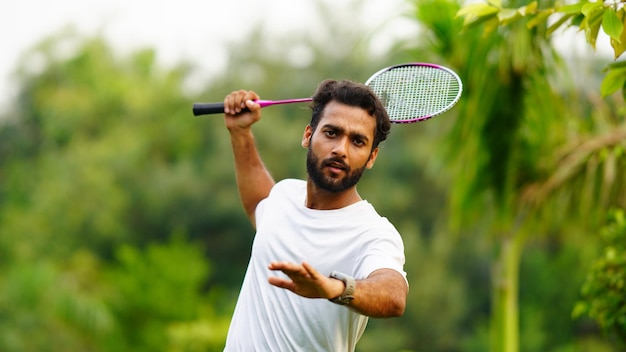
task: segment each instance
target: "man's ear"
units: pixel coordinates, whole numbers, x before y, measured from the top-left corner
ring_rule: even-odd
[[[308,124],[305,128],[303,135],[301,144],[303,148],[307,148],[310,146],[310,142],[313,132],[312,127],[309,125]]]
[[[377,146],[371,153],[368,162],[366,163],[366,167],[367,169],[371,169],[374,165],[379,149]]]

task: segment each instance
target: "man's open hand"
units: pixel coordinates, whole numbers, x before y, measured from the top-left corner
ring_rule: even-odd
[[[301,296],[309,298],[322,298],[331,299],[339,296],[345,291],[345,286],[343,282],[339,280],[331,278],[321,274],[305,261],[301,264],[297,264],[289,262],[272,262],[268,267],[270,270],[283,272],[290,280],[274,276],[269,278],[269,283],[274,286],[287,289]]]

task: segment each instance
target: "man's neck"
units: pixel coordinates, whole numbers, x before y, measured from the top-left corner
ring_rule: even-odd
[[[305,202],[305,206],[308,208],[318,210],[329,210],[340,209],[361,201],[362,199],[358,193],[355,186],[344,191],[335,193],[320,189],[309,179],[307,182],[307,196]]]

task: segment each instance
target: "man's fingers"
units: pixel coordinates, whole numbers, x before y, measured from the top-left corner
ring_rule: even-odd
[[[295,287],[294,283],[292,281],[284,279],[277,277],[271,277],[267,281],[272,285],[281,288],[287,289],[293,291],[294,291]]]
[[[319,276],[319,272],[315,269],[309,264],[307,262],[303,262],[302,264],[302,268],[306,271],[308,275],[315,279],[316,278]]]
[[[312,266],[306,262],[304,262],[301,264],[297,264],[289,262],[281,262],[277,261],[275,262],[271,262],[268,267],[271,270],[284,272],[286,274],[294,274],[312,277],[315,278],[319,277],[320,273]]]
[[[269,277],[268,282],[273,286],[289,290],[303,297],[316,298],[330,297],[328,290],[328,282],[332,280],[322,275],[308,263],[297,264],[290,262],[282,262],[276,261],[268,265],[269,270],[280,271],[288,277]]]
[[[258,99],[258,95],[252,91],[238,90],[230,93],[224,100],[224,110],[226,114],[234,115],[238,114],[246,108],[256,108],[254,100]]]
[[[275,261],[277,262],[271,262],[268,267],[271,270],[278,270],[282,271],[286,273],[289,272],[294,272],[302,271],[302,266],[300,265],[289,262],[281,262]]]
[[[260,107],[258,103],[251,99],[245,100],[245,107],[246,107],[251,111],[255,111],[259,109],[260,109]]]
[[[308,268],[307,270],[303,265],[288,262],[271,262],[268,268],[274,271],[280,271],[286,275],[294,281],[300,281],[304,280],[308,281],[316,278],[310,273],[317,274],[317,273],[310,265],[306,264]]]

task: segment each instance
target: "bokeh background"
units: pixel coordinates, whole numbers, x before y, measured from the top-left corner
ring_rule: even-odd
[[[254,233],[239,203],[228,136],[220,116],[193,117],[192,102],[219,101],[233,89],[252,89],[268,100],[310,96],[320,80],[331,78],[364,81],[380,68],[403,62],[422,61],[442,64],[458,72],[464,82],[464,96],[454,109],[435,119],[413,125],[394,125],[374,168],[365,174],[358,191],[397,226],[405,241],[408,277],[411,285],[405,316],[393,319],[371,319],[357,350],[365,351],[623,351],[626,347],[626,219],[626,172],[624,102],[622,95],[600,96],[603,68],[614,59],[601,43],[593,51],[573,29],[546,36],[546,24],[531,28],[519,23],[486,33],[481,26],[467,27],[458,13],[465,3],[451,0],[301,1],[69,1],[26,0],[1,6],[0,106],[0,351],[221,351],[247,262]],[[255,130],[260,152],[276,179],[306,176],[300,139],[309,115],[303,105],[268,107]]]

